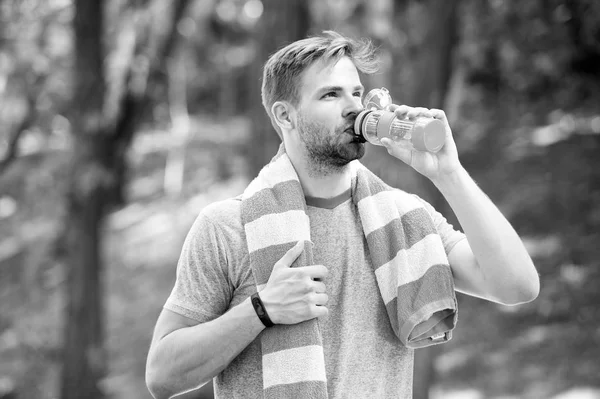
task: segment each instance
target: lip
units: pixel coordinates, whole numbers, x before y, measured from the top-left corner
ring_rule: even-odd
[[[348,133],[354,136],[356,135],[354,129],[354,124],[353,124],[349,126],[343,131],[346,133]]]
[[[356,134],[354,130],[354,128],[349,128],[344,131],[344,132],[349,134],[350,136],[350,143],[364,143],[367,141],[361,136]]]

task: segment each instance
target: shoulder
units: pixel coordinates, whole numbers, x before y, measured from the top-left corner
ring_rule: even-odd
[[[430,215],[436,209],[425,200],[419,196],[415,194],[408,192],[398,188],[391,187],[389,191],[393,197],[397,204],[398,204],[402,207],[409,208],[425,208]]]
[[[445,223],[446,219],[427,201],[416,194],[406,192],[406,191],[395,189],[394,190],[396,197],[397,204],[399,204],[400,208],[404,208],[406,210],[412,210],[421,209],[425,214],[429,216],[430,219],[438,228],[441,223]]]
[[[416,207],[421,207],[425,208],[432,216],[434,212],[436,212],[434,207],[428,202],[417,194],[411,193],[398,189],[393,190],[398,193],[397,195],[405,201],[410,203]]]
[[[236,197],[212,203],[206,206],[201,210],[189,231],[184,243],[179,263],[185,265],[189,264],[193,265],[193,269],[202,270],[205,274],[216,270],[223,276],[232,275],[238,265],[239,257],[244,255],[245,237],[240,215],[240,200]]]
[[[435,208],[427,201],[419,196],[415,194],[408,194],[422,205],[429,210],[434,210]]]
[[[200,233],[205,231],[205,229],[209,229],[217,231],[221,234],[228,235],[239,235],[239,232],[243,230],[241,219],[241,196],[214,202],[204,207],[197,217],[191,230]]]
[[[204,207],[200,214],[200,215],[204,215],[210,219],[215,221],[223,219],[228,219],[236,215],[240,215],[241,205],[241,196],[238,196],[214,202]]]

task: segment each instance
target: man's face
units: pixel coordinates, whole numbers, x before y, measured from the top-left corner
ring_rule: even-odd
[[[344,166],[353,160],[361,158],[365,152],[364,144],[354,134],[353,124],[357,115],[362,109],[361,99],[364,89],[361,84],[357,70],[352,61],[347,57],[343,57],[338,62],[328,64],[318,61],[305,70],[302,76],[300,90],[300,99],[298,107],[297,124],[298,134],[311,163],[322,172],[331,172]]]

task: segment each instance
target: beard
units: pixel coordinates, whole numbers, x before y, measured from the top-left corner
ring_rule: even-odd
[[[347,164],[354,160],[362,158],[365,153],[365,149],[364,142],[361,142],[358,137],[348,133],[346,129],[350,126],[353,121],[347,121],[347,123],[335,129],[334,134],[331,134],[329,129],[321,123],[309,121],[302,113],[298,113],[298,129],[300,139],[304,146],[304,151],[307,156],[307,161],[311,167],[310,170],[316,175],[321,176],[325,176],[342,171]]]

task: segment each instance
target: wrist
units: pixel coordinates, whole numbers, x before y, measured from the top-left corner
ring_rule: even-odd
[[[461,166],[460,166],[449,172],[440,174],[435,178],[431,179],[432,183],[443,193],[447,191],[450,191],[458,187],[465,182],[465,179],[469,179],[470,177],[467,171]]]
[[[266,327],[272,327],[274,324],[270,317],[260,296],[258,292],[255,292],[250,298],[251,304],[258,318],[262,323]]]
[[[247,297],[239,306],[244,309],[244,317],[249,326],[257,335],[265,329],[265,327],[256,314],[256,313],[252,304],[251,297]]]

